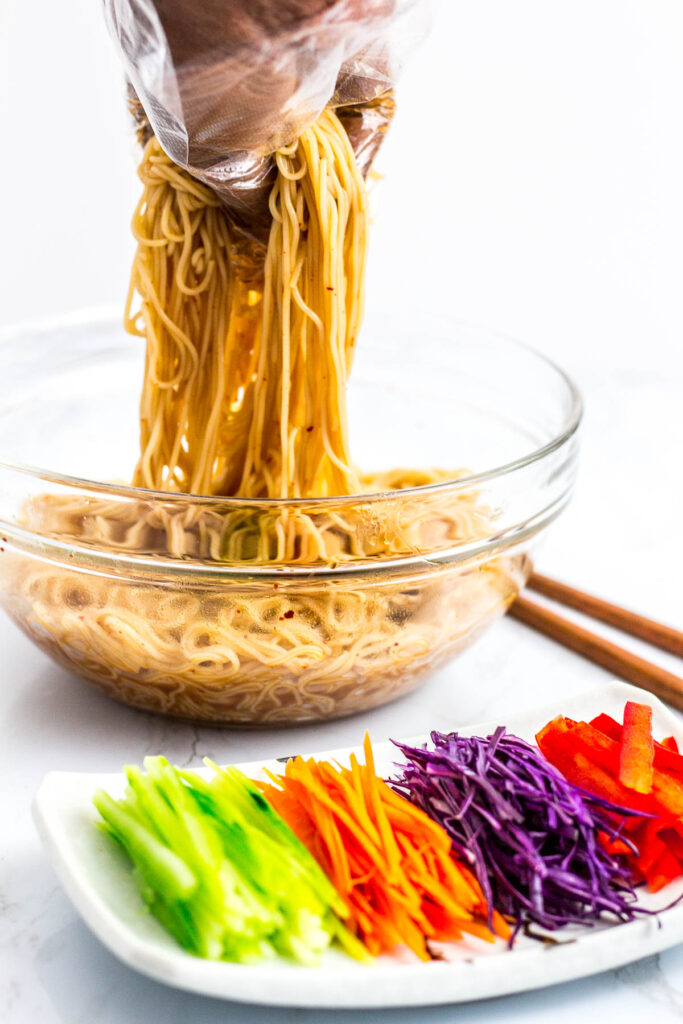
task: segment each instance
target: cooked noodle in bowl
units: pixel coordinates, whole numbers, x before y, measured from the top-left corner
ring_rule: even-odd
[[[27,520],[43,537],[66,538],[105,552],[154,551],[180,560],[175,567],[169,557],[170,579],[118,578],[94,570],[70,569],[44,561],[17,557],[6,605],[17,622],[56,659],[111,695],[134,705],[193,719],[241,723],[298,721],[345,714],[380,703],[411,689],[428,670],[466,644],[492,618],[503,612],[524,578],[524,558],[518,554],[491,560],[473,557],[461,565],[440,567],[408,555],[431,528],[442,544],[472,539],[475,525],[483,541],[488,519],[466,495],[454,500],[427,524],[418,517],[430,503],[389,508],[379,530],[374,509],[357,504],[349,511],[269,513],[231,513],[238,521],[228,528],[228,548],[236,532],[241,538],[241,558],[224,562],[226,518],[190,505],[169,514],[138,502],[119,510],[99,498],[75,504],[73,499],[39,497],[32,503]],[[259,546],[277,550],[285,517],[291,543],[301,538],[298,559],[288,563],[298,577],[258,556]],[[320,537],[333,536],[338,552],[336,567],[322,566],[315,546],[304,547],[313,531]],[[213,551],[225,566],[217,581],[193,571],[191,558],[201,555],[204,569]],[[355,556],[348,550],[361,534],[373,539],[379,554]],[[382,528],[392,536],[393,559],[382,539]],[[407,518],[400,555],[398,520]],[[307,568],[306,555],[316,558]]]
[[[23,630],[54,659],[115,698],[135,706],[199,721],[240,724],[291,723],[352,713],[400,696],[470,643],[508,606],[529,571],[529,558],[544,527],[564,504],[574,475],[575,446],[571,436],[532,461],[472,482],[469,477],[404,490],[296,503],[197,498],[70,480],[54,474],[1,466],[4,551],[0,555],[2,604]],[[91,415],[104,416],[115,430],[119,394],[128,386],[131,352],[109,379],[115,390]],[[451,339],[450,351],[477,366],[487,346],[479,337],[474,345]],[[115,326],[68,327],[68,335],[94,335],[107,353]],[[62,332],[50,330],[36,340],[52,351]],[[320,536],[324,537],[325,561],[320,558]],[[7,418],[22,415],[13,405]],[[94,358],[93,380],[101,368]],[[61,445],[53,438],[56,458]]]
[[[563,373],[523,346],[456,327],[431,340],[421,329],[406,348],[405,329],[384,327],[385,345],[356,345],[362,316],[368,214],[365,187],[344,129],[334,112],[326,111],[298,140],[276,153],[268,240],[244,243],[211,191],[169,160],[152,135],[139,165],[144,192],[133,222],[137,242],[126,321],[129,334],[146,339],[138,455],[132,486],[99,483],[121,453],[142,344],[125,339],[107,322],[30,333],[32,361],[18,360],[0,400],[4,435],[18,439],[16,457],[0,466],[2,601],[12,618],[57,661],[128,704],[194,720],[243,724],[296,722],[347,714],[397,697],[466,645],[509,605],[525,579],[535,538],[565,504],[573,484],[580,402]],[[66,477],[58,460],[66,450],[85,468]],[[350,450],[366,465],[416,467],[368,472],[355,463]],[[18,465],[42,465],[54,455],[55,469],[27,470]],[[81,433],[73,427],[73,401],[80,403]],[[5,345],[28,345],[10,331]],[[453,469],[462,456],[475,471]]]
[[[20,586],[26,605],[12,608],[13,616],[56,660],[94,682],[101,690],[129,704],[194,720],[241,724],[294,722],[342,715],[374,706],[410,690],[426,672],[467,643],[489,618],[501,613],[515,593],[523,572],[493,568],[431,573],[373,583],[354,578],[340,586],[300,585],[295,588],[276,584],[247,587],[194,587],[190,590],[114,582],[76,572],[35,570]]]

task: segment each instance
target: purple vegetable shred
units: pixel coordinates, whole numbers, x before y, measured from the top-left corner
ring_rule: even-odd
[[[629,875],[619,858],[606,850],[598,834],[628,842],[619,832],[629,812],[576,788],[545,760],[538,749],[500,727],[489,737],[470,737],[432,732],[430,749],[395,743],[407,760],[399,777],[389,780],[392,787],[443,826],[451,838],[455,850],[474,870],[490,908],[496,907],[513,925],[515,935],[522,929],[529,934],[532,922],[548,932],[569,924],[589,924],[603,917],[629,921],[640,911]]]

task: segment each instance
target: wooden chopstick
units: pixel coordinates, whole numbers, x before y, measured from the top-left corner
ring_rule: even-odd
[[[586,614],[593,618],[615,627],[623,632],[641,639],[652,645],[683,658],[683,633],[670,627],[579,590],[546,576],[534,573],[527,582],[527,588]]]
[[[511,616],[622,678],[650,692],[683,712],[683,678],[676,675],[648,661],[565,618],[537,603],[519,596],[508,610]]]

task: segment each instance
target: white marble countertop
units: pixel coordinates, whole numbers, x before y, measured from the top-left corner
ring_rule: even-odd
[[[119,964],[86,929],[64,895],[41,848],[30,817],[30,801],[43,774],[49,770],[118,770],[123,763],[161,752],[182,765],[197,764],[205,754],[225,763],[352,744],[367,725],[375,740],[499,717],[559,694],[570,694],[606,683],[604,672],[509,620],[501,622],[473,648],[413,695],[366,715],[326,724],[279,731],[238,731],[191,727],[118,706],[51,664],[6,619],[0,619],[0,779],[3,825],[0,836],[0,1020],[13,1024],[174,1024],[212,1024],[226,1019],[251,1024],[263,1021],[372,1024],[469,1024],[478,1020],[516,1022],[575,1021],[581,1013],[590,1020],[632,1022],[646,1015],[663,1024],[683,1019],[683,946],[618,970],[550,989],[465,1006],[380,1012],[292,1011],[228,1004],[182,993],[148,980]],[[680,367],[667,374],[578,374],[587,402],[581,477],[574,503],[552,530],[540,559],[543,569],[676,625],[683,623],[681,513],[683,506],[683,417],[683,375]]]

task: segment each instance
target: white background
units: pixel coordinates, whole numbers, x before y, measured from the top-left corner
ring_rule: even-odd
[[[529,341],[572,368],[589,358],[594,363],[642,368],[681,367],[680,344],[683,333],[683,3],[672,0],[440,0],[434,30],[407,67],[399,92],[399,110],[380,163],[387,178],[379,190],[368,300],[374,310],[398,307],[418,323],[426,308],[499,329]],[[97,0],[4,0],[0,6],[0,94],[2,222],[0,323],[91,305],[122,301],[131,253],[128,225],[135,197],[134,148],[123,101],[122,78]]]
[[[683,3],[670,0],[440,0],[435,28],[404,74],[398,113],[380,160],[386,179],[377,190],[369,286],[369,307],[398,313],[419,332],[433,315],[467,320],[525,339],[559,361],[577,377],[586,399],[582,470],[575,500],[549,536],[540,568],[681,627],[683,623],[683,301]],[[261,1024],[266,1014],[177,995],[121,969],[80,925],[41,854],[28,814],[31,792],[47,769],[108,770],[162,749],[174,760],[251,760],[301,749],[329,749],[358,741],[359,719],[283,733],[242,734],[176,725],[111,704],[48,663],[4,620],[0,620],[0,785],[6,822],[0,844],[0,1017],[12,1024],[148,1024],[236,1020]],[[0,0],[0,197],[0,325],[123,300],[132,248],[127,226],[137,194],[134,147],[123,100],[123,82],[96,0]],[[605,674],[507,620],[419,693],[365,717],[376,739],[500,716],[605,681]],[[477,1021],[617,1020],[683,1020],[683,949],[557,990],[467,1008],[371,1015],[388,1024],[428,1024]],[[371,1020],[351,1015],[274,1013],[266,1019],[304,1022]]]

